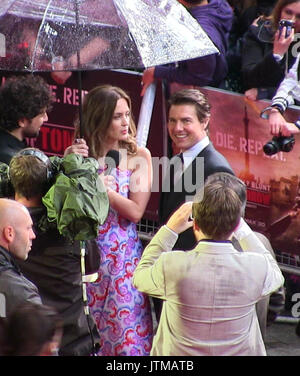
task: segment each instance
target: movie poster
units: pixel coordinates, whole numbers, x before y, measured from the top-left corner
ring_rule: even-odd
[[[266,101],[253,102],[248,100],[242,95],[214,89],[203,89],[207,94],[212,107],[212,113],[210,125],[210,137],[215,146],[229,161],[237,176],[247,184],[247,198],[246,219],[251,228],[266,235],[270,240],[275,251],[285,252],[300,255],[300,165],[299,161],[300,151],[300,136],[295,135],[295,144],[289,153],[280,151],[272,156],[267,156],[263,150],[263,146],[272,139],[269,129],[268,121],[259,117],[261,110],[271,104]],[[300,108],[294,107],[287,111],[286,118],[290,121],[294,121],[300,117]]]

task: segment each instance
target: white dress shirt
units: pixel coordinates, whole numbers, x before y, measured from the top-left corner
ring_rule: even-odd
[[[141,260],[134,273],[133,283],[141,291],[164,300],[160,321],[153,342],[151,355],[162,356],[239,355],[266,355],[265,349],[258,322],[255,307],[257,301],[279,288],[285,281],[276,262],[269,252],[251,230],[244,221],[242,228],[235,234],[245,252],[238,252],[230,242],[200,241],[194,250],[188,252],[180,251],[171,251],[177,239],[177,235],[165,226],[158,231],[144,251]]]
[[[210,140],[209,139],[207,135],[205,138],[204,138],[189,149],[185,151],[182,153],[184,162],[184,169],[186,169],[190,164],[203,149],[209,145]]]

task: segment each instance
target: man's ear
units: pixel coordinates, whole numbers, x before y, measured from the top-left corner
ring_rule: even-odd
[[[3,232],[3,236],[7,243],[11,243],[13,241],[15,234],[14,228],[11,226],[6,226],[5,228],[4,226]]]
[[[204,122],[204,130],[207,131],[208,131],[209,126],[210,116],[206,116],[208,117],[204,120],[203,124]]]
[[[28,123],[28,119],[24,118],[22,118],[18,120],[18,124],[20,128],[22,128],[26,127],[26,126]]]
[[[196,240],[199,241],[202,239],[204,239],[208,237],[204,235],[199,226],[194,220],[193,227],[193,229]]]
[[[198,225],[194,220],[193,223],[193,230],[195,231],[199,231],[200,229]]]

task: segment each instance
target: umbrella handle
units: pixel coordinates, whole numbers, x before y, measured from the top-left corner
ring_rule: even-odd
[[[82,117],[82,79],[81,72],[80,49],[77,42],[76,42],[77,46],[76,50],[77,60],[78,80],[78,88],[79,108],[79,126],[80,138],[83,138]],[[75,0],[74,3],[75,20],[76,24],[76,28],[78,28],[79,22],[80,24],[79,15],[79,4],[78,0]]]
[[[83,136],[83,132],[82,115],[82,77],[81,72],[82,71],[78,70],[78,97],[79,115],[79,126],[80,138],[84,138]]]
[[[146,146],[149,132],[150,124],[151,119],[152,115],[157,85],[156,82],[152,82],[147,88],[143,97],[140,110],[136,139],[138,146],[144,147]]]
[[[89,307],[87,301],[88,301],[87,297],[86,284],[83,277],[85,276],[85,242],[81,240],[80,245],[81,264],[82,283],[82,289],[84,306],[84,310],[86,315],[90,314],[89,313]]]

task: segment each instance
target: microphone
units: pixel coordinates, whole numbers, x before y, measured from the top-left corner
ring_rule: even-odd
[[[119,151],[112,149],[113,150],[109,150],[105,158],[105,163],[107,167],[104,173],[104,175],[108,175],[110,174],[112,169],[118,167],[121,160],[121,155]]]

